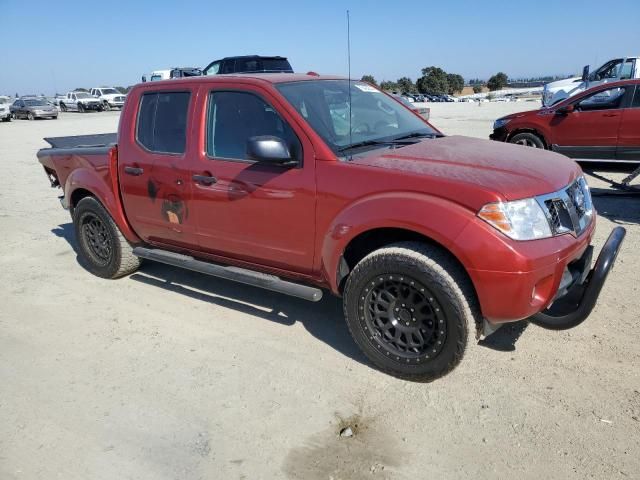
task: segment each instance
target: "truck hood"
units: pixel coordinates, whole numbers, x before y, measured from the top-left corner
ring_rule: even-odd
[[[424,192],[446,198],[477,210],[487,202],[501,200],[514,200],[554,192],[566,186],[581,174],[581,170],[575,162],[562,155],[539,149],[461,136],[451,136],[434,139],[426,139],[415,144],[391,150],[377,150],[365,156],[354,157],[353,163],[424,177]]]
[[[571,89],[577,87],[581,82],[581,77],[574,77],[565,79],[552,82],[545,84],[544,89],[553,92],[558,90],[562,90]]]

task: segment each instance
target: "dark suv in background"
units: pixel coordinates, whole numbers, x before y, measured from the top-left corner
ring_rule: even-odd
[[[261,72],[268,73],[293,73],[293,70],[286,57],[276,56],[264,56],[252,55],[250,56],[242,56],[228,57],[211,62],[208,66],[203,69],[203,75],[229,74],[236,73],[257,73]]]

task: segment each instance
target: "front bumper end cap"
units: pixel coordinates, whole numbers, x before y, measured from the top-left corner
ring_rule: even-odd
[[[600,293],[609,273],[613,266],[626,234],[626,229],[622,227],[616,227],[610,234],[597,259],[594,268],[590,270],[584,281],[573,286],[566,294],[559,298],[547,309],[529,318],[531,322],[545,328],[553,330],[566,330],[577,326],[587,319],[597,302]]]

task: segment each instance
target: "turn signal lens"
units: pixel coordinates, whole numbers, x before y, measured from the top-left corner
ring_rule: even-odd
[[[478,216],[496,228],[504,233],[509,233],[512,229],[510,222],[505,213],[501,207],[501,204],[488,204],[483,207],[478,214]]]

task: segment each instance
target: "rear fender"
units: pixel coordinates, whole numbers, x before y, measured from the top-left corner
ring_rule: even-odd
[[[74,196],[74,192],[78,190],[86,190],[99,201],[107,210],[127,240],[132,243],[141,243],[141,239],[136,234],[130,226],[123,211],[119,196],[114,195],[114,185],[117,193],[117,181],[111,182],[111,175],[108,173],[101,175],[95,170],[87,168],[77,168],[68,177],[66,181],[64,190],[69,206],[72,211],[75,206],[72,200]]]
[[[381,228],[398,228],[421,234],[452,252],[452,242],[459,234],[474,216],[473,212],[460,205],[441,198],[414,192],[388,192],[359,199],[340,212],[330,225],[324,237],[321,252],[321,266],[323,277],[327,280],[332,291],[337,294],[339,290],[337,276],[340,260],[346,248],[352,240],[362,233]]]

